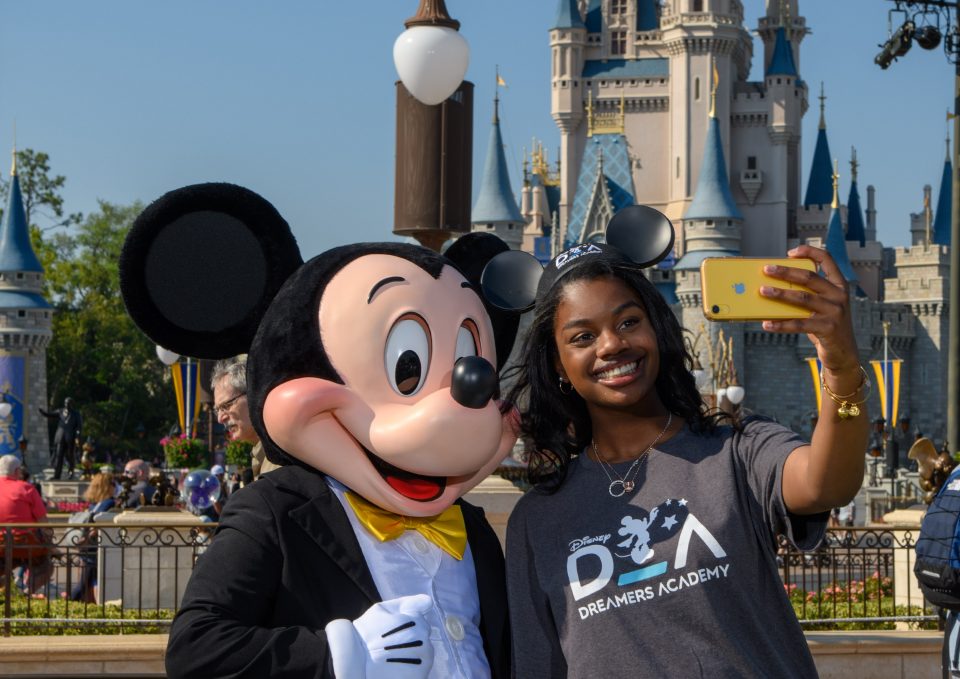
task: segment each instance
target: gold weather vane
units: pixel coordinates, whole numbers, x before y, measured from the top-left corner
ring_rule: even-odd
[[[839,177],[838,168],[838,162],[835,158],[834,162],[833,183],[833,197],[831,205],[832,209],[839,209],[838,190],[838,181]]]

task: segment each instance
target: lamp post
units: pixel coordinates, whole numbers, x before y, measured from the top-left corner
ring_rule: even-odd
[[[699,356],[699,344],[705,333],[703,324],[691,341],[688,333],[684,338],[687,349],[693,360],[693,372],[698,388],[702,388],[709,378],[711,389],[711,405],[734,415],[745,396],[745,388],[738,383],[733,357],[733,338],[725,339],[722,328],[719,332],[715,343],[706,342],[708,371],[703,369]]]
[[[448,15],[444,0],[421,0],[416,15],[405,22],[407,30],[397,38],[394,48],[394,60],[400,80],[396,83],[397,97],[394,234],[416,238],[424,247],[438,251],[449,237],[470,231],[472,164],[472,108],[473,84],[464,80],[470,49],[458,32],[459,23]]]
[[[957,450],[960,443],[960,311],[956,310],[960,302],[960,146],[957,141],[960,137],[960,0],[892,0],[896,7],[887,14],[902,13],[905,19],[903,23],[882,46],[882,51],[875,57],[875,63],[885,70],[897,58],[905,55],[914,40],[924,49],[936,49],[942,37],[945,56],[955,66],[954,93],[952,174],[952,199],[949,265],[950,269],[948,335],[947,405],[946,419],[947,425],[946,441],[952,450]]]
[[[193,378],[192,361],[191,357],[185,357],[186,366],[183,399],[183,404],[182,414],[184,425],[183,433],[188,439],[192,438],[193,412],[193,402],[196,395],[197,386]],[[171,367],[179,361],[181,356],[156,344],[156,354],[160,361],[166,365]]]

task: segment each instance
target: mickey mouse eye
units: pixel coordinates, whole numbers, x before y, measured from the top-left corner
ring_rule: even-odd
[[[393,327],[388,334],[384,355],[386,372],[392,388],[401,395],[408,396],[417,393],[424,383],[430,359],[430,344],[425,323],[419,316],[409,315],[401,318]]]
[[[473,321],[468,319],[464,323],[458,330],[455,353],[454,364],[461,358],[468,356],[476,356],[478,353],[477,331],[476,326]]]

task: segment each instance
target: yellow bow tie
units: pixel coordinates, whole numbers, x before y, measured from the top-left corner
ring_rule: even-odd
[[[466,530],[461,510],[458,505],[452,505],[437,516],[425,517],[410,517],[398,515],[374,505],[352,492],[347,492],[346,497],[356,516],[369,532],[383,542],[397,538],[406,530],[414,530],[420,533],[427,539],[456,559],[462,560],[467,542]]]

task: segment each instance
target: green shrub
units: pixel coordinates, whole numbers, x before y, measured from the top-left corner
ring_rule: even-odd
[[[39,635],[75,635],[150,634],[165,633],[169,631],[169,625],[108,623],[68,622],[72,619],[123,620],[172,620],[175,613],[171,610],[150,610],[124,609],[115,605],[86,604],[64,599],[28,599],[25,595],[15,592],[11,604],[11,617],[16,619],[10,623],[10,634],[14,636]],[[0,606],[4,605],[4,593],[0,592]],[[0,623],[0,635],[4,626]],[[54,618],[66,620],[49,621]]]
[[[236,441],[232,440],[227,443],[224,458],[226,464],[232,464],[241,467],[249,467],[251,464],[251,454],[253,447],[253,443],[246,441]]]

